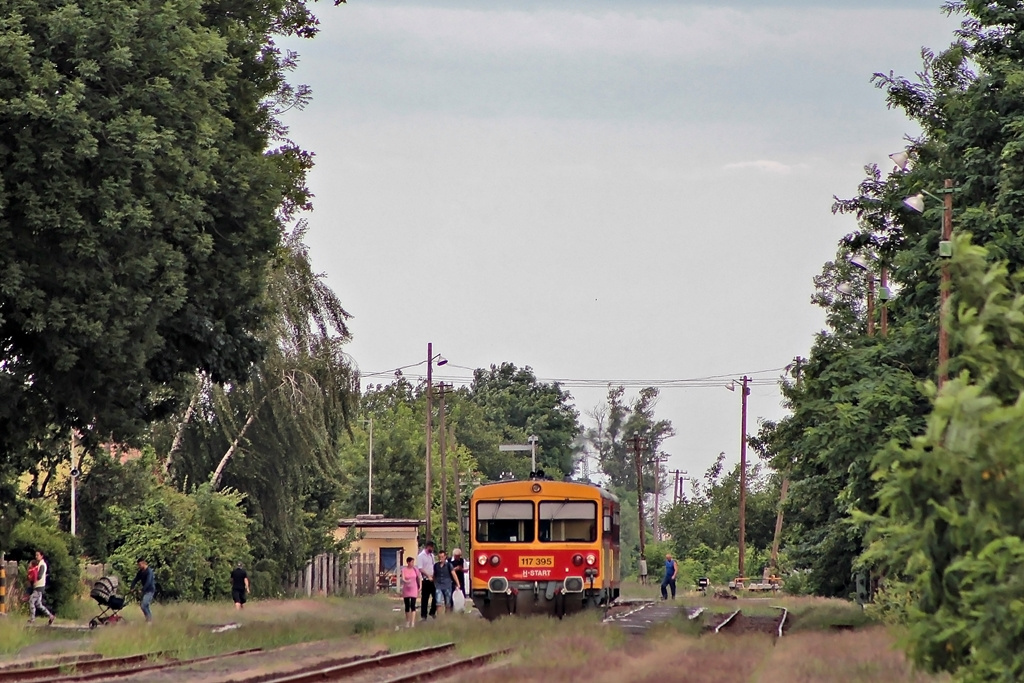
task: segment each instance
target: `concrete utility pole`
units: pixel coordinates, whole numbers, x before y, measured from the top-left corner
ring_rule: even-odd
[[[774,534],[770,562],[773,569],[777,568],[777,560],[784,514],[783,507],[787,496],[790,483],[787,471],[783,473],[784,478],[781,485],[780,497]],[[796,389],[800,388],[802,380],[802,369],[806,360],[799,356],[794,358],[793,364],[787,367],[787,371],[791,369],[795,377]],[[883,301],[881,313],[881,333],[884,337],[886,333],[886,316],[885,301]],[[886,268],[882,266],[881,285],[884,292],[886,285]]]
[[[459,548],[465,548],[464,527],[462,512],[462,503],[463,499],[461,491],[460,474],[460,463],[456,452],[456,456],[453,470],[456,501],[456,512],[459,534]],[[456,444],[455,432],[454,425],[449,427],[449,443]]]
[[[949,258],[943,258],[941,268],[939,336],[938,341],[938,387],[941,388],[948,378],[948,362],[949,358],[948,337],[946,328],[949,317],[950,277]],[[953,179],[946,179],[944,183],[942,235],[942,241],[948,245],[952,238]],[[951,255],[951,247],[947,246],[949,253],[943,253],[943,245],[940,243],[940,255],[945,257]]]
[[[537,471],[536,454],[536,449],[539,438],[537,435],[533,434],[534,435],[529,436],[527,440],[531,447],[531,472],[534,473]]]
[[[441,546],[446,552],[450,552],[448,545],[448,503],[446,453],[447,444],[446,440],[447,432],[446,427],[445,400],[447,389],[452,386],[442,382],[438,384],[439,394],[439,439],[441,478]]]
[[[368,450],[368,514],[372,514],[372,496],[373,474],[373,419],[371,415],[368,421],[369,425]]]
[[[646,446],[645,441],[638,432],[634,432],[632,439],[637,478],[637,485],[640,553],[641,558],[645,558],[645,519],[643,501],[643,478],[642,471],[641,450]]]
[[[750,392],[748,385],[750,378],[745,375],[742,379],[741,410],[741,434],[740,457],[740,483],[739,506],[739,558],[738,562],[739,578],[745,581],[745,554],[746,478],[747,414],[747,398]]]
[[[661,541],[660,526],[660,464],[666,461],[667,457],[664,453],[654,458],[653,463],[655,468],[654,479],[654,502],[653,525],[654,536],[657,541]]]
[[[432,370],[433,358],[432,343],[427,344],[427,390],[425,428],[426,433],[425,484],[425,521],[426,527],[424,537],[424,543],[430,541],[432,536],[431,513],[431,502],[432,494],[431,487],[432,433]]]

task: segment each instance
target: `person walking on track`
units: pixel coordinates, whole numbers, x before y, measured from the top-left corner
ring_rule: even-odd
[[[420,610],[421,621],[425,621],[428,615],[435,619],[437,607],[434,580],[434,546],[433,542],[428,541],[423,550],[417,555],[416,567],[421,573],[421,590],[422,602]],[[428,599],[431,603],[428,611]]]
[[[37,562],[35,579],[32,583],[32,592],[29,599],[29,612],[30,614],[29,623],[34,623],[38,611],[48,616],[48,625],[52,625],[55,616],[44,604],[43,600],[48,578],[48,565],[42,552],[37,550],[35,554],[35,558]]]
[[[415,627],[416,601],[422,590],[420,572],[415,565],[415,559],[411,556],[406,559],[406,565],[402,568],[399,576],[401,593],[403,598],[405,613],[406,628]]]
[[[673,558],[671,554],[666,554],[665,573],[661,585],[661,593],[663,601],[669,598],[667,589],[671,587],[671,596],[674,601],[676,594],[676,581],[678,570],[678,564]]]
[[[238,562],[236,568],[230,573],[232,598],[237,610],[241,610],[245,604],[247,595],[250,591],[250,586],[248,577],[242,562]]]
[[[152,615],[150,607],[155,595],[156,587],[154,573],[144,558],[139,558],[137,561],[138,571],[130,586],[129,590],[133,590],[137,584],[141,584],[142,595],[140,607],[145,617],[147,624],[152,624]]]

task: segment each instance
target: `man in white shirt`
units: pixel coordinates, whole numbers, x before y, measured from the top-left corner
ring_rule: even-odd
[[[434,579],[434,542],[428,541],[422,551],[418,554],[416,565],[421,575],[421,621],[426,620],[428,614],[436,619],[436,599]],[[428,612],[428,598],[431,604]]]

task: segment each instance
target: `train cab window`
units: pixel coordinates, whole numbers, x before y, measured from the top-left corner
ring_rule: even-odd
[[[476,541],[486,543],[529,543],[534,541],[534,504],[529,501],[482,501],[477,503],[476,514]]]
[[[543,542],[578,542],[591,543],[597,541],[597,504],[593,501],[567,501],[542,501],[539,505],[539,539]]]

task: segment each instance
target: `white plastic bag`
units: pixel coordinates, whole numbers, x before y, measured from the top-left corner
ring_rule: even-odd
[[[454,612],[463,612],[466,607],[466,600],[461,590],[455,588],[452,598]]]

